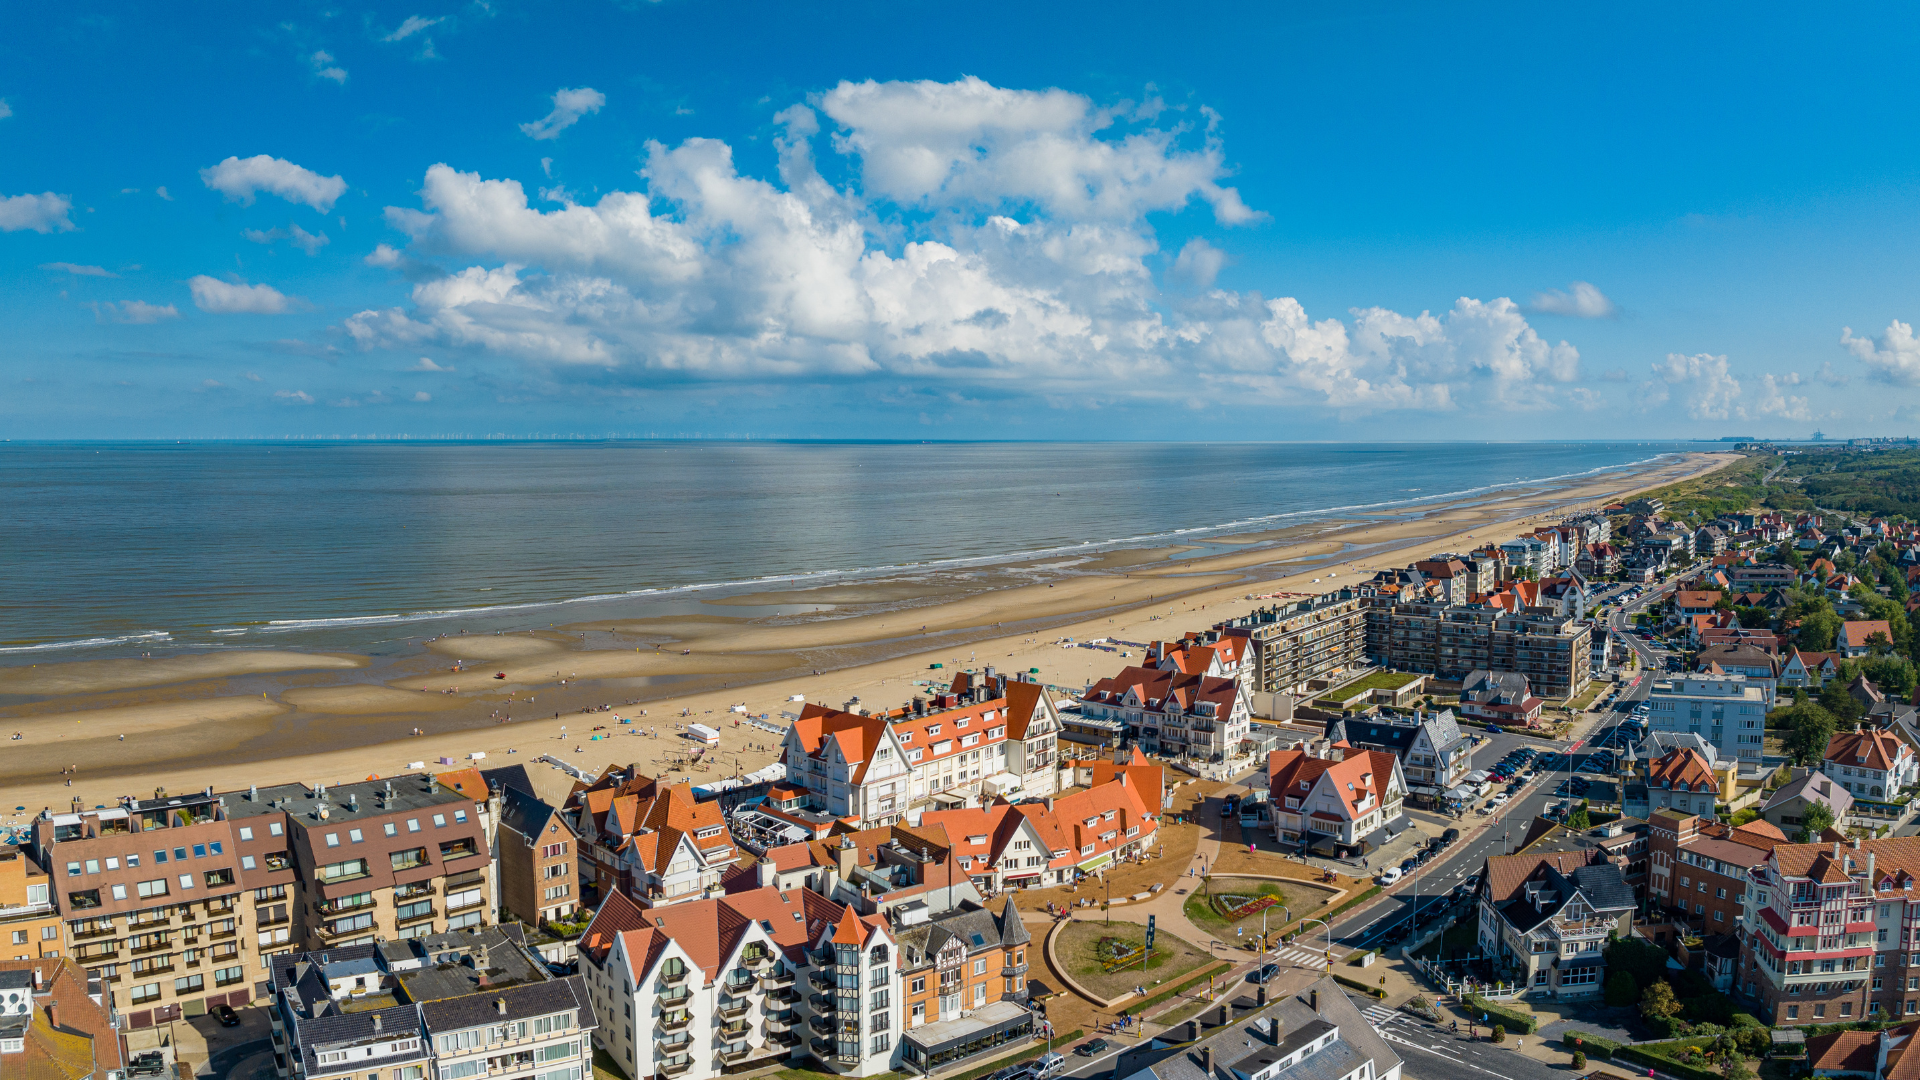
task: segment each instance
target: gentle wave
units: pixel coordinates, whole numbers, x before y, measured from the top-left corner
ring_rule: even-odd
[[[68,641],[19,646],[0,647],[0,654],[10,654],[80,648],[106,647],[146,642],[163,643],[173,641],[171,632],[156,630],[135,634],[112,637],[98,637]]]

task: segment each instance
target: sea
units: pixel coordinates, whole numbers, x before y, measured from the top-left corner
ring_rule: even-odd
[[[374,652],[456,629],[515,629],[594,619],[702,612],[742,617],[760,609],[708,604],[721,596],[1074,557],[1123,547],[1154,547],[1404,508],[1524,485],[1558,483],[1700,447],[1681,443],[1416,444],[727,442],[635,441],[0,443],[0,665],[234,647],[348,648]]]

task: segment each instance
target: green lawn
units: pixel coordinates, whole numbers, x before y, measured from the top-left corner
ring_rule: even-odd
[[[1270,881],[1251,878],[1214,877],[1205,879],[1185,903],[1183,911],[1196,926],[1213,931],[1229,943],[1258,933],[1262,925],[1262,912],[1257,911],[1236,920],[1229,915],[1235,906],[1256,897],[1272,897],[1278,902],[1265,909],[1265,924],[1271,930],[1278,930],[1291,920],[1320,914],[1331,893],[1304,883]]]
[[[1145,927],[1139,924],[1118,922],[1110,924],[1090,920],[1073,922],[1061,931],[1056,948],[1060,960],[1074,980],[1099,998],[1112,999],[1144,984],[1151,990],[1161,984],[1169,984],[1213,959],[1204,951],[1164,931],[1157,932],[1151,957],[1143,954]],[[1139,955],[1145,964],[1137,961],[1110,972],[1105,964],[1113,955]]]

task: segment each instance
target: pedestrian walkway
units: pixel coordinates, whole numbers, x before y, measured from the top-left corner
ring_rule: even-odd
[[[1300,948],[1283,948],[1272,954],[1276,960],[1281,960],[1305,967],[1324,967],[1329,958],[1325,951]]]
[[[1362,1011],[1363,1015],[1371,1025],[1377,1028],[1395,1019],[1396,1014],[1394,1010],[1379,1004],[1373,1004],[1365,1007]]]

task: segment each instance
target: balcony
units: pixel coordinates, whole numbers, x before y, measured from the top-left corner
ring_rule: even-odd
[[[768,1002],[784,1006],[790,1006],[798,1003],[801,999],[801,995],[798,990],[790,986],[783,986],[770,991],[766,996]]]
[[[823,1060],[831,1058],[835,1051],[834,1043],[827,1039],[815,1037],[809,1041],[809,1045],[815,1054]]]
[[[687,1028],[691,1020],[691,1013],[683,1010],[675,1013],[663,1014],[658,1021],[659,1028],[669,1032],[680,1032]]]
[[[751,1003],[744,999],[738,998],[731,998],[716,1006],[715,1014],[723,1019],[732,1020],[745,1016],[751,1007]]]
[[[725,1024],[720,1028],[718,1033],[720,1037],[731,1042],[745,1039],[751,1032],[751,1025],[743,1022]]]
[[[172,940],[161,940],[133,947],[129,950],[132,955],[140,955],[165,950],[173,946]]]
[[[110,924],[79,931],[71,932],[70,936],[76,941],[80,941],[114,935],[117,929]]]
[[[692,1043],[691,1036],[685,1033],[677,1033],[671,1035],[657,1036],[655,1041],[656,1046],[662,1053],[673,1054],[685,1053],[689,1051]]]
[[[120,945],[116,942],[105,942],[90,948],[82,948],[75,951],[72,958],[84,964],[89,962],[114,958],[120,954]]]
[[[808,1021],[808,1026],[819,1035],[832,1035],[835,1029],[833,1022],[819,1016],[809,1016]]]
[[[833,995],[816,993],[809,996],[808,1000],[815,1010],[823,1015],[835,1012],[837,1007],[837,1000]]]
[[[791,1030],[782,1030],[770,1033],[767,1040],[770,1044],[785,1048],[790,1048],[800,1043],[802,1036],[798,1033]]]
[[[832,973],[818,970],[809,971],[808,979],[811,984],[820,990],[829,991],[835,988],[836,982]]]
[[[732,1047],[719,1051],[716,1057],[724,1063],[731,1064],[744,1060],[752,1051],[752,1047],[742,1043],[736,1047]]]
[[[769,1033],[790,1030],[798,1018],[790,1011],[766,1014],[765,1021],[766,1028]]]
[[[743,957],[743,964],[751,970],[758,971],[763,969],[772,963],[773,957],[768,953],[761,953],[755,954],[749,953]]]
[[[450,914],[482,906],[486,902],[485,897],[481,895],[460,903],[447,906],[447,912]]]
[[[743,995],[752,991],[757,981],[751,978],[737,980],[730,977],[723,985],[727,993],[736,996]]]
[[[784,968],[763,973],[759,976],[762,989],[767,990],[791,986],[795,981],[795,973],[790,969]]]
[[[1025,963],[1003,965],[1001,972],[1003,977],[1010,977],[1024,974],[1028,971],[1029,965]]]
[[[684,968],[678,971],[663,971],[659,977],[661,985],[671,987],[678,986],[685,982],[689,971]]]
[[[658,999],[663,1010],[670,1010],[678,1008],[684,1008],[691,998],[690,990],[682,988],[675,992],[670,992],[659,995]]]
[[[326,942],[334,942],[358,934],[373,934],[378,929],[370,923],[368,925],[349,928],[336,928],[327,925],[323,925],[315,930],[315,936],[319,939]]]
[[[677,1076],[688,1071],[692,1064],[691,1058],[687,1058],[676,1062],[661,1063],[656,1070],[661,1074],[667,1076]]]
[[[238,926],[231,928],[219,929],[210,931],[208,935],[210,940],[217,940],[235,936],[238,932]]]
[[[395,926],[403,926],[434,918],[436,914],[435,909],[430,904],[403,916],[397,916],[395,920]]]

